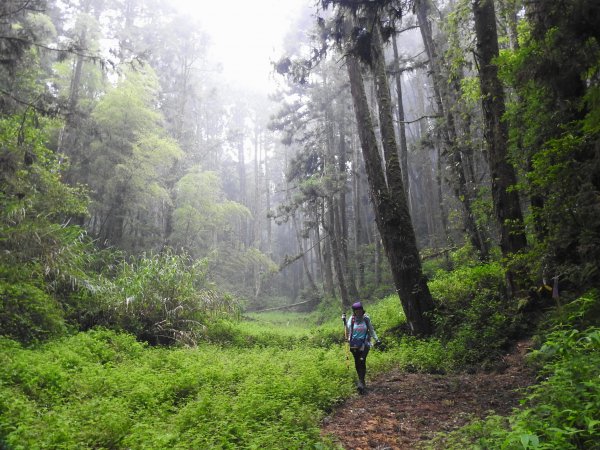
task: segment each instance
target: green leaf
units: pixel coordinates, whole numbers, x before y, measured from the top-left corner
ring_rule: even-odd
[[[592,432],[597,425],[600,424],[600,420],[591,419],[586,417],[586,419],[585,417],[587,427],[589,432]]]
[[[520,436],[520,440],[522,445],[524,449],[535,448],[539,447],[539,439],[537,435],[531,434],[525,434]]]

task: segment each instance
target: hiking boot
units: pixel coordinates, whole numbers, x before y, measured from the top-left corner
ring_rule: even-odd
[[[364,382],[359,380],[357,384],[357,389],[360,394],[365,394],[366,392],[366,386]]]

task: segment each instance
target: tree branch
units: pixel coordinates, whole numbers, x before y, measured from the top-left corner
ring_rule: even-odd
[[[0,94],[7,97],[11,99],[17,103],[49,116],[53,116],[57,114],[57,110],[52,110],[41,107],[27,101],[23,100],[4,90],[0,88]]]
[[[305,304],[312,302],[315,302],[315,299],[310,299],[312,300],[308,300],[301,302],[289,305],[278,306],[255,311],[250,311],[256,313],[276,310],[285,309]]]
[[[307,249],[302,253],[300,253],[296,255],[291,258],[286,257],[282,263],[279,268],[279,271],[281,271],[285,268],[301,258],[315,247],[320,244],[323,240],[329,236],[329,234],[327,234],[324,236],[317,242],[314,245]]]
[[[420,25],[415,25],[404,28],[398,31],[397,30],[397,34],[404,33],[402,32],[408,31],[414,29],[420,28]]]
[[[443,116],[439,115],[425,115],[410,121],[395,121],[398,123],[409,124],[417,122],[424,119],[435,118],[440,118]]]
[[[56,52],[63,53],[70,53],[75,55],[80,56],[93,60],[97,60],[102,59],[100,56],[96,55],[87,54],[80,51],[81,49],[73,47],[74,48],[59,49],[61,48],[55,48],[39,43],[30,41],[24,38],[12,36],[0,36],[0,40],[2,39],[12,41],[17,41],[28,45],[37,47]],[[107,59],[103,61],[108,61]]]
[[[23,11],[28,10],[38,12],[42,12],[45,10],[41,9],[36,9],[29,6],[31,2],[31,0],[26,0],[20,8],[19,6],[16,10],[12,11],[8,11],[6,14],[2,14],[1,13],[0,18],[8,17],[14,15],[15,15]]]

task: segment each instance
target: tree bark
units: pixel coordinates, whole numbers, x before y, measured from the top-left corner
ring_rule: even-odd
[[[370,195],[374,206],[376,222],[381,234],[385,251],[390,264],[396,289],[412,333],[419,335],[429,335],[432,331],[432,325],[428,314],[433,308],[433,301],[421,269],[421,264],[406,200],[398,158],[393,125],[391,118],[391,100],[383,59],[379,30],[375,26],[374,39],[374,75],[376,82],[380,113],[381,128],[384,150],[388,183],[382,169],[382,164],[359,64],[355,57],[350,54],[346,58],[351,90],[364,160],[370,187]]]
[[[509,189],[516,184],[516,175],[514,169],[507,160],[507,149],[508,133],[507,126],[503,119],[505,108],[503,87],[498,77],[498,68],[493,61],[499,54],[497,34],[495,9],[493,0],[474,0],[472,4],[475,21],[475,28],[477,40],[477,60],[479,65],[480,81],[484,122],[484,134],[487,150],[487,159],[490,172],[495,213],[500,226],[500,245],[503,256],[507,256],[526,247],[527,243],[523,228],[523,219],[517,192]]]
[[[322,268],[323,266],[324,292],[334,299],[336,294],[334,284],[331,260],[331,246],[330,242],[331,238],[329,235],[326,235],[323,241],[323,252],[322,250],[323,259]],[[324,230],[328,229],[327,219],[325,215],[325,207],[323,201],[321,204],[321,222]]]
[[[406,135],[405,115],[404,111],[401,78],[402,80],[402,74],[399,61],[399,57],[395,33],[392,37],[395,71],[396,71],[395,78],[397,101],[398,128],[400,148],[400,161],[402,173],[404,188],[408,194],[410,191],[410,183],[408,173],[408,151]]]

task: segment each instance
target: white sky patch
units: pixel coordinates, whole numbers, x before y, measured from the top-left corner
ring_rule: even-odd
[[[259,91],[268,91],[272,83],[272,67],[269,61],[278,59],[281,55],[283,38],[295,21],[298,15],[308,13],[311,0],[172,0],[184,13],[191,14],[199,20],[205,32],[211,36],[211,59],[223,64],[223,77],[241,87],[245,87]]]

